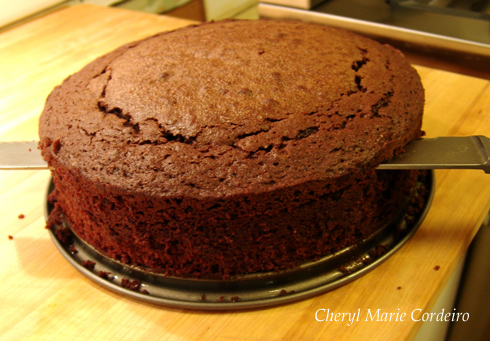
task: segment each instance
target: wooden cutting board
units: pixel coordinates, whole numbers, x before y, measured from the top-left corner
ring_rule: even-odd
[[[55,338],[134,339],[146,338],[191,339],[270,339],[274,340],[297,339],[405,339],[414,336],[421,324],[410,317],[413,311],[416,318],[431,308],[476,233],[490,206],[490,177],[480,171],[446,171],[436,171],[436,190],[431,209],[424,222],[413,238],[396,253],[373,271],[351,283],[328,293],[298,302],[271,308],[242,311],[215,312],[195,311],[164,307],[140,302],[114,293],[85,278],[57,251],[44,227],[43,207],[49,176],[48,171],[0,171],[0,257],[2,261],[0,267],[0,337],[7,339],[32,338],[51,339]],[[37,140],[37,122],[46,97],[55,85],[93,59],[125,43],[164,30],[170,30],[192,23],[185,20],[88,5],[77,5],[59,10],[0,34],[0,141]],[[490,81],[417,66],[425,87],[427,100],[424,125],[428,137],[447,135],[490,135]],[[349,326],[346,315],[343,320],[319,322],[314,318],[325,319],[327,309],[331,313],[360,313],[360,318]],[[368,311],[375,313],[379,308],[381,313],[398,313],[399,318],[388,321],[365,321]]]

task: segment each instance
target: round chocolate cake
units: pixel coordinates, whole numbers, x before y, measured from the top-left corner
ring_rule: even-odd
[[[393,157],[410,141],[421,136],[424,92],[418,75],[398,50],[347,31],[295,21],[267,20],[243,21],[226,20],[192,26],[156,35],[121,47],[99,58],[68,78],[50,94],[40,119],[40,147],[51,168],[56,189],[50,197],[55,207],[48,222],[48,227],[61,216],[77,236],[105,255],[124,263],[172,276],[202,278],[228,278],[235,275],[284,270],[321,257],[361,241],[381,228],[404,208],[417,178],[417,171],[375,171],[378,164]]]

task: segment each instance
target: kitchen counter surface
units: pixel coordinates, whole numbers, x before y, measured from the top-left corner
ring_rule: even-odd
[[[113,292],[86,278],[65,259],[56,248],[44,227],[44,209],[45,193],[50,176],[47,170],[32,171],[0,171],[0,258],[3,262],[0,266],[0,338],[11,339],[27,338],[102,339],[126,338],[213,339],[306,339],[310,340],[327,338],[364,339],[373,335],[378,339],[406,339],[415,335],[422,323],[411,318],[412,313],[418,319],[422,313],[429,311],[464,254],[490,207],[490,176],[475,170],[441,170],[435,172],[436,188],[431,208],[422,225],[412,239],[380,266],[355,281],[330,292],[293,303],[267,308],[236,311],[213,312],[172,308],[141,302]],[[64,8],[0,33],[0,141],[36,140],[38,119],[46,98],[52,88],[93,59],[125,43],[165,30],[170,30],[192,23],[186,20],[90,5],[78,5]],[[416,65],[426,89],[426,107],[424,125],[427,137],[466,135],[490,135],[490,81]],[[375,312],[393,313],[391,321],[366,321],[368,311]],[[316,321],[315,314],[322,320],[326,311],[340,314],[336,321]],[[360,312],[360,318],[350,325],[346,317],[341,321],[341,314]],[[396,313],[406,313],[406,318],[395,318]]]

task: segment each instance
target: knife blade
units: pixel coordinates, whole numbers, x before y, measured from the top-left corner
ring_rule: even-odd
[[[0,170],[19,170],[23,169],[30,170],[48,169],[48,166],[46,162],[42,157],[39,149],[38,148],[38,141],[30,141],[28,142],[0,142]]]
[[[404,152],[396,157],[379,165],[376,169],[387,170],[420,169],[480,169],[485,171],[485,173],[490,173],[490,138],[483,136],[466,136],[464,137],[447,137],[425,138],[414,140],[404,147]],[[0,170],[43,169],[48,169],[48,165],[42,157],[37,147],[38,141],[32,141],[30,142],[0,142]]]
[[[485,173],[490,173],[490,138],[483,136],[466,136],[464,137],[446,137],[426,138],[414,140],[404,147],[404,152],[391,160],[381,164],[376,168],[393,170],[398,169],[480,169],[485,171]]]

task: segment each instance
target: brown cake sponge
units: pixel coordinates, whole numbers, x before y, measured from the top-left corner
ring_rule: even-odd
[[[122,262],[144,266],[156,271],[178,276],[213,277],[289,268],[359,241],[375,231],[403,207],[416,179],[416,172],[377,172],[374,167],[398,153],[410,140],[421,136],[424,93],[419,76],[398,50],[344,30],[295,21],[271,20],[239,21],[227,20],[192,26],[156,35],[124,46],[99,58],[68,78],[50,94],[40,119],[40,147],[53,172],[57,206],[76,234],[101,252]]]

